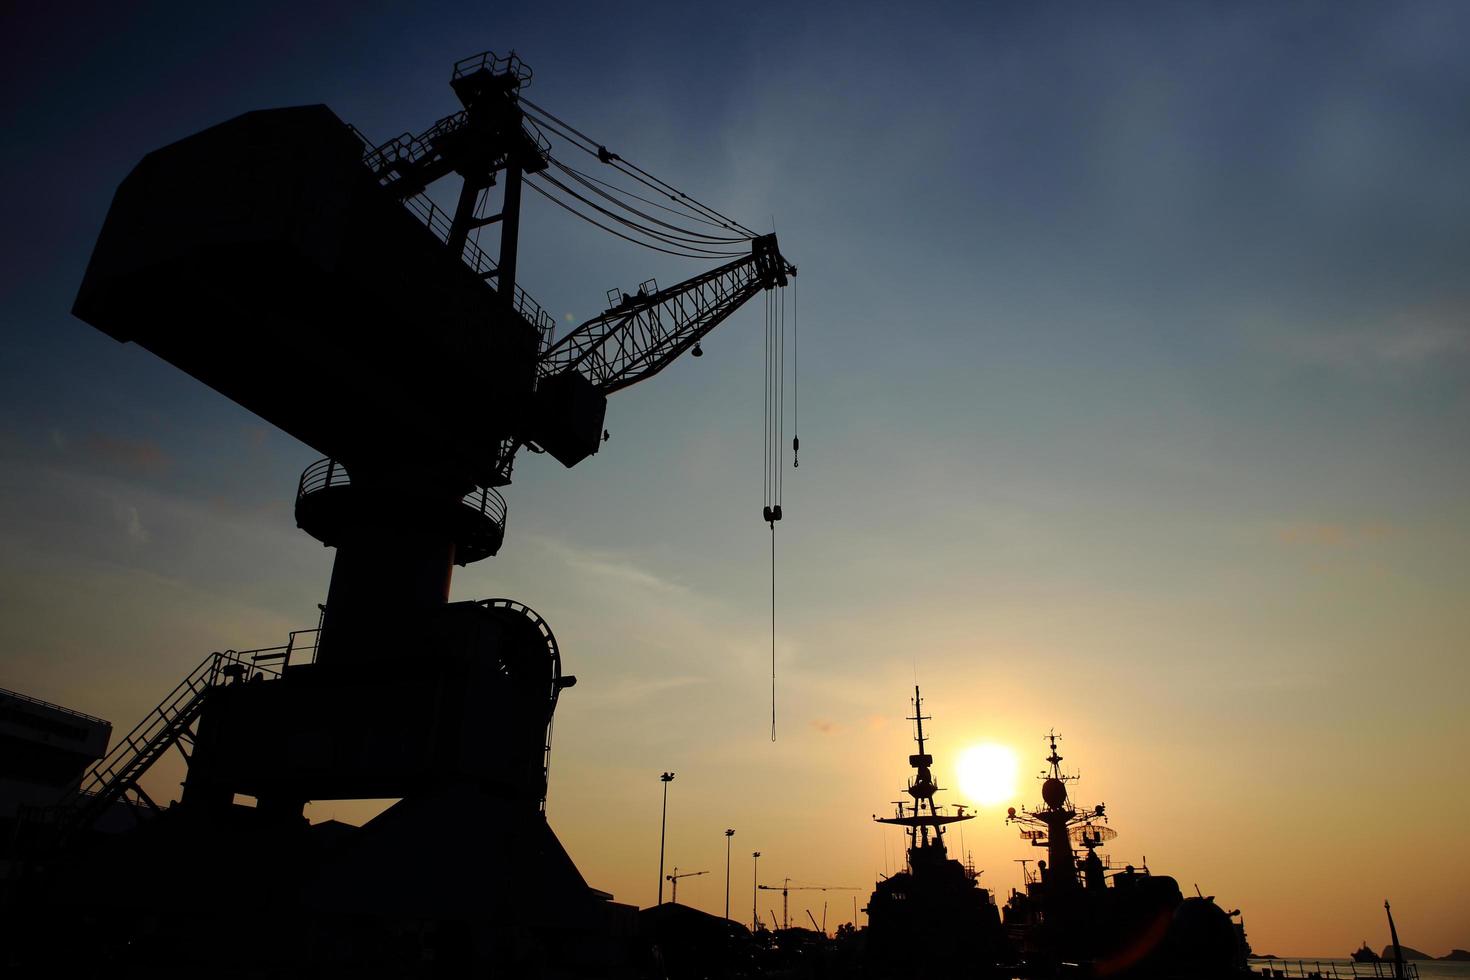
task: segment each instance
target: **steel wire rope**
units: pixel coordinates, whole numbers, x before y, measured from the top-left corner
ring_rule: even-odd
[[[763,379],[764,389],[760,393],[760,480],[761,514],[766,514],[770,509],[770,292],[764,292],[760,299],[766,311],[766,322],[764,322],[764,339],[766,339],[766,360],[763,365],[767,372]]]
[[[756,238],[756,233],[734,219],[704,204],[628,161],[620,160],[611,162],[614,167],[644,184],[660,191],[676,201],[681,200],[688,201],[692,207],[727,223],[726,227],[730,227]],[[619,166],[620,162],[627,166]]]
[[[548,200],[585,221],[622,239],[655,251],[680,257],[700,259],[708,258],[708,255],[668,249],[633,238],[613,228],[608,227],[580,212],[537,185],[534,181],[527,179],[525,184]]]
[[[771,539],[771,742],[776,740],[776,561],[773,478],[774,467],[772,433],[773,396],[772,387],[773,341],[775,337],[775,316],[773,290],[766,290],[764,296],[765,318],[765,363],[763,409],[763,473],[765,504],[762,515],[768,518]],[[775,454],[779,455],[780,447],[778,442],[774,447]]]
[[[771,647],[771,718],[770,741],[776,742],[777,703],[776,698],[776,547],[775,526],[773,521],[770,528],[771,536],[771,628],[772,632]]]
[[[594,193],[633,214],[666,228],[687,234],[712,243],[738,243],[749,242],[749,238],[713,236],[700,231],[671,224],[641,211],[624,203],[596,186],[583,175],[552,157],[551,162],[570,177]]]
[[[704,256],[722,258],[736,258],[744,256],[745,252],[725,251],[703,248],[703,243],[688,242],[672,235],[648,228],[619,216],[590,201],[554,178],[541,173],[534,178],[548,183],[614,221],[634,231],[674,247],[700,253]],[[528,175],[527,180],[533,181]]]
[[[623,158],[609,159],[604,146],[543,108],[522,97],[518,101],[524,106],[528,106],[539,120],[554,129],[560,127],[563,136],[579,148],[636,180],[677,202],[686,201],[690,207],[700,210],[713,219],[718,219],[722,226],[755,237],[756,233],[734,219],[715,210]],[[578,138],[585,146],[577,143]]]
[[[792,379],[793,401],[793,439],[792,443],[793,459],[793,468],[799,468],[799,351],[797,325],[797,280],[793,277],[791,286],[792,294],[792,358],[793,362]]]
[[[778,319],[777,372],[777,404],[778,438],[775,445],[773,456],[776,461],[777,481],[777,507],[782,505],[784,486],[784,468],[782,464],[784,444],[785,341],[786,297],[785,286],[777,289]]]
[[[689,211],[671,207],[644,197],[572,167],[564,162],[553,158],[554,162],[561,168],[592,182],[656,208],[704,224],[729,230],[729,226],[698,214],[689,213]],[[736,239],[743,241],[749,239]]]
[[[737,239],[726,242],[709,238],[696,233],[697,237],[688,237],[658,230],[620,216],[602,207],[573,190],[553,177],[543,174],[539,178],[550,183],[611,219],[642,234],[663,241],[667,244],[703,251],[712,256],[735,257],[747,254],[743,251],[729,251],[704,247],[712,245],[723,245],[749,241],[745,239]],[[631,211],[625,205],[617,205]],[[666,223],[656,222],[670,228]]]
[[[555,178],[543,173],[537,175],[536,179],[549,183],[614,221],[650,237],[655,238],[668,244],[704,252],[710,256],[723,257],[739,257],[747,254],[743,252],[721,251],[702,248],[706,241],[687,239],[649,228],[619,216],[584,197]]]

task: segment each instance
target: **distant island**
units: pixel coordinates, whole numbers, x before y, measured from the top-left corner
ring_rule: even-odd
[[[1454,949],[1444,957],[1436,957],[1424,952],[1402,944],[1400,948],[1403,959],[1408,960],[1441,961],[1470,962],[1470,951],[1458,948]],[[1394,957],[1393,947],[1389,945],[1384,947],[1381,957],[1384,961],[1392,961]]]
[[[1436,957],[1410,947],[1401,945],[1400,949],[1404,960],[1411,960],[1465,962],[1470,962],[1470,950],[1455,948],[1448,954],[1442,957]],[[1275,954],[1261,954],[1251,953],[1249,958],[1255,960],[1277,960],[1283,958]],[[1387,962],[1392,962],[1394,957],[1393,948],[1390,944],[1384,948],[1381,959]],[[1288,961],[1295,958],[1287,957]]]
[[[1432,960],[1436,958],[1429,954],[1405,945],[1400,944],[1400,949],[1403,960]],[[1385,945],[1380,957],[1385,961],[1392,962],[1395,957],[1393,945]]]

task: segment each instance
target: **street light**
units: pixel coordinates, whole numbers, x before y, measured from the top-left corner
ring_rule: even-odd
[[[758,860],[762,853],[756,850],[753,854],[753,862],[754,868],[752,886],[752,905],[753,923],[752,927],[753,931],[757,929],[759,925],[759,920],[757,903],[758,895],[757,889],[758,875]]]
[[[731,840],[735,832],[734,829],[726,829],[725,834],[727,841],[727,861],[725,895],[725,920],[729,920],[730,866],[731,846]]]
[[[661,826],[659,879],[658,890],[658,906],[662,905],[664,874],[665,844],[667,805],[667,797],[668,785],[675,777],[675,773],[665,771],[660,777],[663,787],[663,800]]]

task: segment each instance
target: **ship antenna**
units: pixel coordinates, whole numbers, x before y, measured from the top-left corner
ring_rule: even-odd
[[[923,720],[932,720],[929,716],[922,716],[922,700],[919,687],[916,683],[914,700],[916,715],[909,719],[916,721],[916,739],[920,756],[924,755],[924,745],[925,739],[922,726]]]
[[[1057,752],[1057,741],[1062,737],[1053,730],[1049,731],[1047,736],[1050,746],[1050,754],[1046,760],[1051,766],[1051,773],[1053,778],[1059,779],[1063,778],[1059,767],[1060,763],[1063,759]]]

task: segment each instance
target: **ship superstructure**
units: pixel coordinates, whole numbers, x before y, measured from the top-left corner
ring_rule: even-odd
[[[1068,789],[1079,777],[1063,772],[1055,730],[1044,737],[1050,750],[1040,776],[1042,801],[1036,808],[1009,808],[1006,822],[1020,825],[1020,836],[1034,847],[1047,848],[1047,860],[1037,862],[1039,873],[1027,876],[1023,889],[1011,892],[1004,909],[1005,930],[1019,949],[1027,977],[1100,976],[1127,978],[1222,978],[1246,975],[1244,933],[1233,919],[1239,912],[1226,913],[1207,895],[1184,897],[1175,878],[1151,873],[1147,866],[1116,869],[1096,851],[1118,835],[1108,824],[1105,804],[1078,805]]]
[[[1067,786],[1079,777],[1063,773],[1057,743],[1059,736],[1053,731],[1047,734],[1050,750],[1046,760],[1049,768],[1043,772],[1042,806],[1034,810],[1009,808],[1006,822],[1022,824],[1021,836],[1034,846],[1047,848],[1047,859],[1037,862],[1041,881],[1057,892],[1069,891],[1085,883],[1094,887],[1102,885],[1105,868],[1095,851],[1101,844],[1116,837],[1116,832],[1107,825],[1105,803],[1080,807],[1070,798]],[[1075,847],[1086,849],[1086,858],[1078,862]]]
[[[867,910],[869,920],[867,956],[874,975],[910,975],[923,969],[957,969],[970,973],[1006,957],[998,912],[990,892],[978,885],[979,872],[948,855],[944,834],[947,825],[975,818],[960,804],[949,814],[934,798],[942,790],[933,776],[934,758],[927,750],[923,724],[931,718],[922,714],[922,697],[916,685],[913,703],[917,752],[909,756],[909,765],[915,772],[906,785],[907,800],[897,801],[893,817],[873,817],[876,822],[904,827],[908,838],[905,869],[876,883]]]

